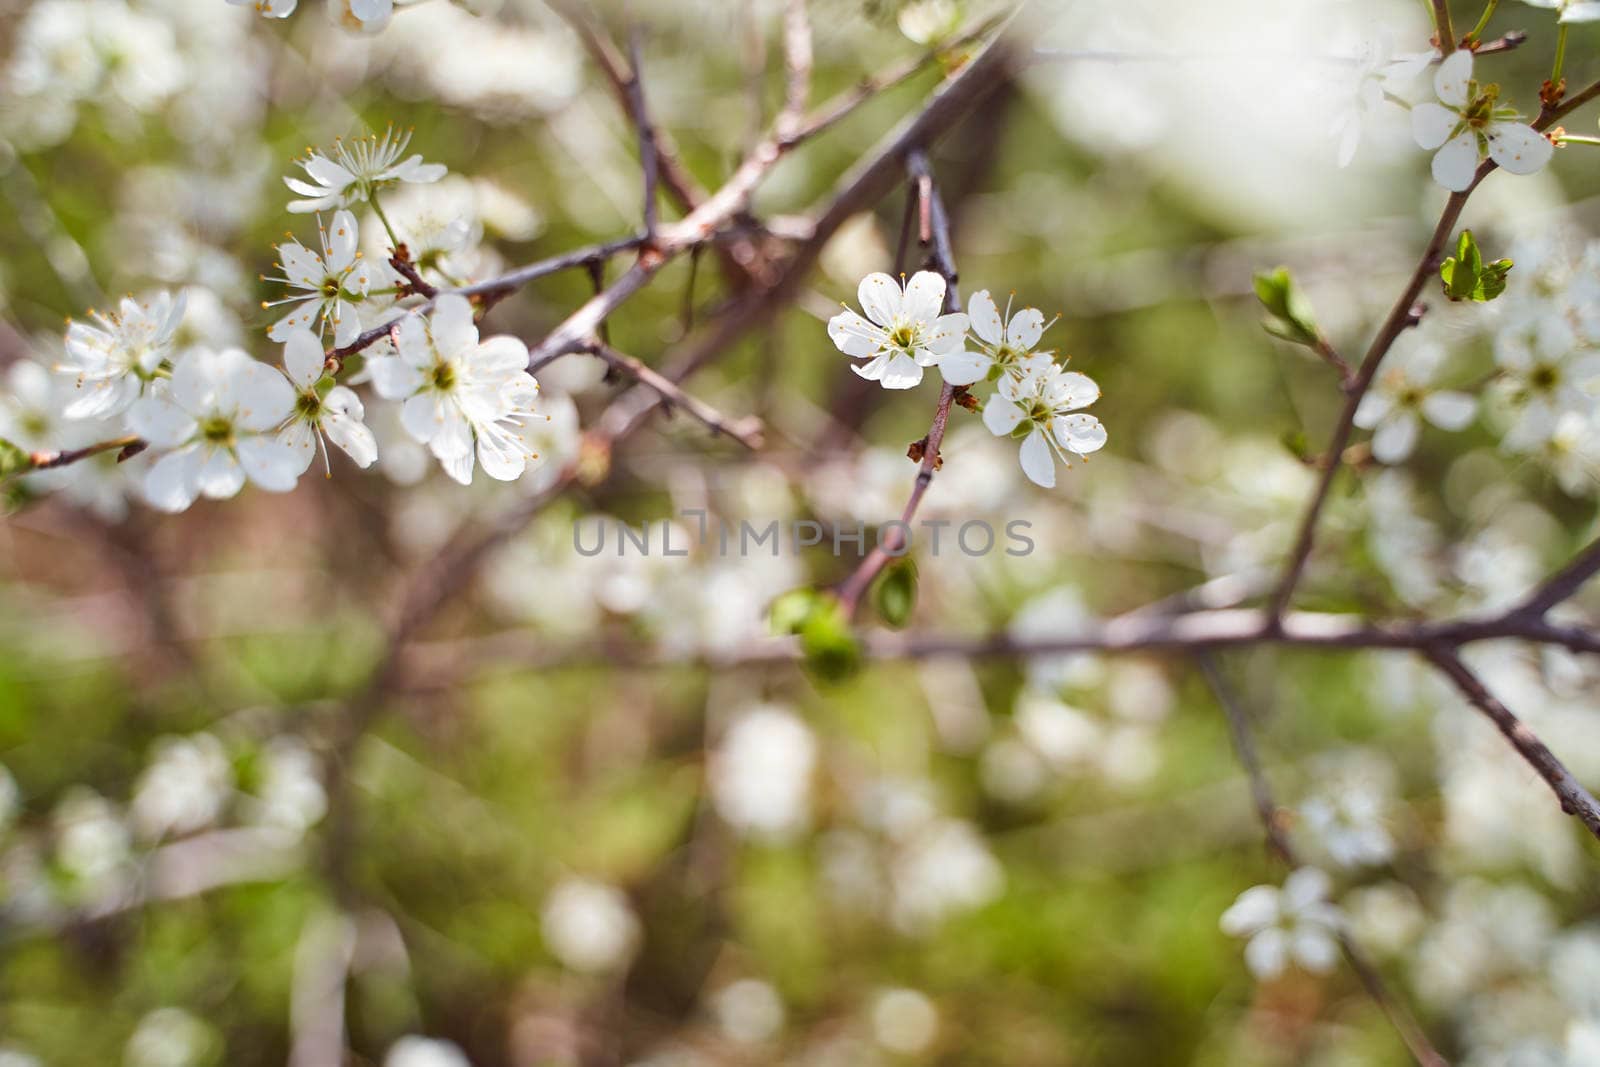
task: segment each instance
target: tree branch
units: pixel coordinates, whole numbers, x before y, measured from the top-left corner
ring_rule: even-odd
[[[1595,539],[1567,565],[1551,577],[1523,602],[1517,611],[1535,618],[1543,618],[1553,608],[1575,595],[1587,581],[1600,571],[1600,539]]]
[[[761,420],[754,416],[731,420],[709,404],[685,392],[676,384],[639,360],[598,341],[587,346],[584,350],[604,360],[607,364],[655,390],[671,407],[681,409],[711,429],[714,434],[726,435],[752,451],[759,451],[764,445],[764,427]]]

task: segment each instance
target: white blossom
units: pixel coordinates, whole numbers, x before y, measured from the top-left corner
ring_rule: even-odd
[[[938,1014],[933,1002],[921,991],[905,988],[883,990],[875,999],[871,1011],[871,1018],[874,1036],[880,1045],[894,1053],[910,1056],[925,1052],[937,1036]]]
[[[1410,350],[1402,356],[1392,355],[1369,391],[1363,396],[1354,417],[1356,427],[1375,431],[1372,441],[1372,455],[1381,462],[1391,464],[1402,462],[1415,448],[1423,419],[1444,430],[1460,431],[1470,424],[1476,412],[1476,401],[1471,395],[1461,392],[1435,389],[1432,383],[1446,355],[1438,346],[1424,345]]]
[[[329,473],[326,443],[329,439],[345,452],[362,468],[370,467],[377,459],[376,438],[363,422],[364,408],[357,394],[346,386],[334,385],[324,392],[318,390],[325,373],[324,351],[316,336],[302,326],[291,331],[284,347],[283,370],[296,392],[292,418],[278,435],[278,441],[291,449],[300,460],[299,470],[302,474],[311,464],[319,444]]]
[[[356,307],[368,299],[376,279],[382,277],[359,252],[359,228],[354,216],[346,210],[335,211],[328,228],[318,221],[321,255],[292,240],[277,247],[284,276],[263,279],[284,284],[291,288],[291,295],[276,301],[262,303],[264,308],[293,304],[293,309],[268,330],[270,340],[285,343],[293,330],[316,323],[319,337],[332,325],[335,346],[351,345],[363,328]]]
[[[169,386],[140,400],[129,412],[129,426],[155,450],[163,453],[145,477],[145,491],[151,505],[167,511],[183,511],[199,496],[222,500],[234,496],[248,480],[273,493],[292,490],[302,469],[294,452],[270,436],[293,412],[296,394],[283,375],[234,348],[216,352],[196,347],[178,360]]]
[[[1552,437],[1563,414],[1592,415],[1596,404],[1594,389],[1600,378],[1600,351],[1585,343],[1566,320],[1557,316],[1546,316],[1500,332],[1495,341],[1495,358],[1502,376],[1496,387],[1514,408],[1514,420],[1501,443],[1507,451],[1521,453],[1537,451]]]
[[[227,0],[231,4],[237,6],[246,6],[258,11],[263,17],[278,18],[286,18],[294,12],[299,0]]]
[[[1248,938],[1244,953],[1247,966],[1257,978],[1265,980],[1279,976],[1292,961],[1309,971],[1324,973],[1332,969],[1338,957],[1337,932],[1342,921],[1339,910],[1327,901],[1329,879],[1321,870],[1305,866],[1290,873],[1282,888],[1262,884],[1246,890],[1223,914],[1220,921],[1222,930],[1233,937]]]
[[[212,823],[216,819],[232,790],[232,768],[222,744],[210,734],[201,733],[190,737],[164,739],[157,743],[154,759],[139,778],[130,808],[131,823],[144,838],[152,840],[168,835],[190,833]]]
[[[768,838],[783,839],[804,828],[808,820],[812,775],[817,754],[816,740],[801,718],[777,706],[760,706],[739,714],[732,722],[713,757],[710,770],[710,787],[718,813],[737,829]]]
[[[302,198],[290,202],[287,209],[293,213],[312,213],[372,199],[374,194],[400,183],[432,183],[443,177],[447,169],[441,164],[426,164],[419,153],[402,159],[411,139],[410,132],[397,133],[391,126],[381,137],[371,134],[348,141],[336,140],[330,156],[314,151],[300,164],[311,181],[289,176],[284,179],[286,185]],[[364,10],[372,18],[389,5],[381,0],[351,0],[351,12],[358,20],[367,21],[356,10]]]
[[[641,937],[640,923],[623,893],[615,887],[586,879],[569,879],[556,886],[546,899],[541,917],[545,943],[555,957],[572,970],[588,973],[601,973],[616,970],[631,958]]]
[[[114,313],[89,312],[98,326],[76,321],[70,322],[65,341],[66,362],[56,370],[75,376],[78,395],[64,408],[65,417],[105,419],[123,412],[140,397],[172,354],[172,340],[183,318],[185,303],[182,293],[175,300],[165,290],[141,303],[125,296]]]
[[[968,327],[968,316],[961,313],[943,314],[947,287],[945,279],[937,273],[926,271],[915,273],[903,287],[886,273],[870,273],[858,286],[858,299],[866,317],[848,309],[829,320],[829,336],[841,351],[852,358],[869,360],[865,365],[851,367],[858,375],[890,389],[909,389],[922,382],[923,368],[937,364],[941,357],[961,350]]]
[[[1071,465],[1066,454],[1073,453],[1083,457],[1102,448],[1108,437],[1097,417],[1076,412],[1094,402],[1101,394],[1094,381],[1080,373],[1063,370],[1053,364],[1046,370],[1021,378],[1001,377],[996,395],[987,400],[983,416],[985,425],[995,436],[1021,436],[1020,460],[1023,471],[1032,482],[1047,489],[1055,485],[1055,459]]]
[[[718,991],[712,999],[712,1008],[720,1030],[731,1040],[744,1044],[756,1044],[770,1039],[781,1030],[785,1017],[784,1004],[776,990],[767,982],[748,978],[735,981]]]
[[[401,319],[395,327],[397,355],[371,359],[373,383],[381,396],[402,401],[401,418],[407,432],[428,446],[450,476],[462,484],[471,483],[475,456],[490,477],[504,481],[516,480],[537,455],[528,436],[531,423],[544,418],[533,410],[539,385],[526,370],[528,353],[520,339],[499,335],[480,342],[470,303],[458,294],[443,294],[437,300],[430,318],[414,312]]]
[[[391,1046],[383,1061],[383,1067],[471,1067],[470,1062],[460,1048],[451,1042],[414,1035],[408,1035],[401,1038]]]
[[[1522,121],[1514,109],[1497,107],[1497,86],[1481,86],[1473,80],[1473,54],[1463,49],[1446,58],[1435,73],[1434,86],[1439,102],[1423,102],[1412,109],[1412,130],[1417,143],[1425,149],[1437,149],[1431,166],[1435,181],[1456,193],[1471,187],[1479,163],[1486,155],[1502,168],[1514,174],[1532,174],[1549,162],[1554,150],[1551,141]]]
[[[169,1007],[155,1010],[144,1016],[128,1042],[124,1054],[124,1067],[198,1067],[210,1061],[218,1043],[215,1033],[205,1021],[182,1009]]]
[[[970,385],[988,377],[998,380],[1003,376],[1019,382],[1029,374],[1043,372],[1051,365],[1049,353],[1032,351],[1047,327],[1043,313],[1034,308],[1025,308],[1011,316],[1008,300],[1007,318],[1003,318],[988,290],[979,290],[969,298],[968,315],[971,328],[979,340],[977,352],[959,349],[940,355],[938,362],[944,380],[953,385]]]
[[[1353,160],[1369,119],[1383,108],[1394,85],[1411,79],[1423,71],[1436,54],[1426,53],[1396,56],[1393,51],[1393,41],[1386,35],[1380,34],[1365,41],[1358,56],[1353,89],[1343,107],[1337,111],[1331,132],[1338,144],[1337,160],[1340,168],[1347,167]]]
[[[1523,0],[1523,2],[1535,7],[1558,11],[1558,22],[1565,23],[1590,22],[1600,20],[1600,0]]]
[[[902,6],[897,16],[897,24],[903,35],[916,44],[927,46],[935,45],[951,36],[960,29],[963,15],[962,4],[956,0],[914,0]]]

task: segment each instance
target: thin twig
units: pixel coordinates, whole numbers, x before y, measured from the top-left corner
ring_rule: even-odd
[[[643,223],[647,244],[654,244],[659,218],[657,190],[660,170],[660,155],[657,146],[656,128],[650,119],[643,89],[640,32],[636,27],[631,34],[629,42],[631,71],[626,83],[626,101],[637,132],[643,178]]]
[[[1587,581],[1600,571],[1600,538],[1592,542],[1567,565],[1541,585],[1516,611],[1541,619],[1553,608],[1575,595]]]
[[[423,278],[416,267],[409,258],[402,256],[398,250],[389,260],[390,265],[407,280],[412,293],[433,300],[438,294],[438,289]]]
[[[30,461],[29,472],[63,467],[97,455],[112,451],[120,451],[119,462],[141,452],[147,447],[144,441],[135,435],[128,435],[69,450],[32,452],[29,457]]]
[[[1302,865],[1281,822],[1271,789],[1256,752],[1248,714],[1223,677],[1210,653],[1202,651],[1196,654],[1196,660],[1209,687],[1225,714],[1234,748],[1249,781],[1255,807],[1270,848],[1291,870]],[[1409,1011],[1390,990],[1378,969],[1347,929],[1341,925],[1335,933],[1348,961],[1371,998],[1385,1015],[1412,1056],[1423,1067],[1448,1067],[1448,1062],[1435,1048]]]
[[[704,424],[716,434],[726,435],[752,451],[760,450],[764,443],[764,424],[755,415],[731,420],[709,404],[693,396],[646,364],[603,343],[586,346],[585,350],[602,359],[611,367],[654,389],[671,406],[682,410]]]
[[[1439,46],[1442,52],[1448,56],[1452,51],[1456,50],[1457,40],[1454,34],[1449,7],[1448,0],[1432,0],[1432,5]]]
[[[1575,779],[1566,767],[1529,727],[1497,699],[1448,645],[1425,646],[1422,653],[1448,677],[1474,706],[1489,718],[1522,757],[1549,786],[1559,800],[1563,811],[1578,818],[1595,838],[1600,838],[1600,805],[1591,793]]]
[[[787,0],[784,13],[785,103],[775,123],[774,131],[780,140],[796,135],[803,127],[810,94],[814,60],[812,36],[806,0]]]

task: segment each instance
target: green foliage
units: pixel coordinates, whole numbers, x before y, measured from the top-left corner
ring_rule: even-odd
[[[1279,267],[1273,270],[1256,272],[1253,282],[1255,294],[1267,313],[1261,324],[1271,334],[1292,343],[1314,347],[1320,343],[1321,336],[1310,303],[1293,279],[1287,267]]]
[[[7,440],[0,438],[0,480],[6,479],[25,473],[33,468],[33,461],[30,453]]]
[[[1509,259],[1501,259],[1486,263],[1470,230],[1464,230],[1459,237],[1455,255],[1446,259],[1441,265],[1440,272],[1445,296],[1452,301],[1488,302],[1496,298],[1505,290],[1507,276],[1514,263]]]
[[[830,593],[801,588],[784,594],[775,600],[769,612],[769,625],[776,634],[798,634],[806,666],[819,678],[832,682],[842,681],[859,671],[861,664],[861,650],[844,605]]]
[[[875,583],[873,594],[875,607],[879,615],[888,626],[895,629],[904,628],[909,621],[916,603],[918,587],[918,571],[914,560],[907,556],[888,565]]]

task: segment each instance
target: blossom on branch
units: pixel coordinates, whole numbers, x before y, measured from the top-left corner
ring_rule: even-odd
[[[247,480],[273,493],[292,490],[303,467],[292,450],[270,436],[292,414],[296,394],[283,375],[235,348],[216,352],[196,347],[185,354],[174,367],[170,384],[143,398],[129,411],[129,426],[155,450],[166,453],[152,466],[145,480],[145,494],[153,506],[170,512],[183,511],[199,496],[222,500],[236,495]]]
[[[1272,979],[1283,973],[1291,961],[1314,973],[1326,973],[1333,968],[1338,956],[1337,933],[1344,919],[1338,909],[1326,900],[1330,888],[1328,876],[1318,868],[1302,867],[1289,874],[1282,888],[1262,884],[1248,889],[1220,917],[1221,930],[1231,936],[1248,939],[1244,952],[1246,965],[1259,980]]]
[[[1021,378],[1001,377],[996,395],[985,404],[983,421],[993,435],[1021,437],[1020,462],[1026,477],[1045,489],[1055,486],[1055,458],[1070,466],[1067,452],[1083,457],[1104,447],[1108,434],[1095,416],[1075,412],[1093,403],[1101,395],[1098,386],[1087,376],[1051,365],[1047,369]]]
[[[286,186],[303,197],[287,204],[291,213],[305,214],[371,200],[375,193],[403,182],[424,184],[439,181],[446,173],[445,165],[424,163],[420,153],[401,159],[411,139],[411,132],[396,133],[391,126],[381,137],[372,133],[350,141],[336,140],[330,157],[314,151],[300,164],[311,181],[289,176],[284,179]]]
[[[948,285],[938,273],[921,270],[903,286],[886,273],[870,273],[860,284],[857,295],[865,317],[848,308],[829,321],[828,334],[843,354],[869,362],[852,368],[858,375],[890,389],[909,389],[922,382],[923,368],[937,364],[941,357],[961,351],[968,327],[968,316],[961,313],[942,314]]]
[[[1445,354],[1433,345],[1413,349],[1404,360],[1391,357],[1369,392],[1361,399],[1354,416],[1354,424],[1362,429],[1375,430],[1371,445],[1373,457],[1386,464],[1398,463],[1408,458],[1416,446],[1422,418],[1443,430],[1460,431],[1470,424],[1476,412],[1476,401],[1470,394],[1436,389],[1431,384]]]
[[[359,236],[358,224],[351,212],[340,210],[333,215],[329,228],[324,228],[319,220],[320,256],[294,240],[277,247],[284,277],[263,279],[282,283],[299,292],[276,301],[262,303],[264,308],[292,304],[294,309],[271,327],[267,334],[272,341],[286,342],[293,331],[316,323],[319,338],[331,323],[336,347],[350,345],[361,332],[362,324],[355,307],[370,298],[375,272],[358,250]]]
[[[328,439],[343,450],[362,468],[370,467],[377,459],[376,441],[371,430],[364,425],[364,408],[357,394],[346,386],[334,385],[324,392],[318,390],[325,373],[324,353],[320,342],[308,329],[301,327],[292,331],[284,348],[284,373],[296,391],[293,416],[277,438],[298,456],[300,474],[309,468],[320,442],[325,465],[331,475],[326,446]]]
[[[71,419],[112,417],[126,410],[155,378],[170,355],[173,339],[184,314],[185,300],[182,293],[175,299],[164,291],[141,303],[130,297],[123,298],[116,313],[89,312],[99,326],[74,321],[69,324],[65,342],[66,363],[56,369],[77,378],[78,395],[64,408],[64,415]]]
[[[1555,150],[1551,141],[1520,119],[1515,109],[1497,106],[1498,85],[1481,86],[1473,80],[1473,54],[1463,49],[1446,58],[1435,73],[1434,86],[1438,101],[1418,104],[1412,110],[1413,136],[1423,149],[1438,149],[1432,163],[1432,175],[1442,186],[1456,193],[1470,188],[1481,160],[1486,156],[1513,174],[1532,174],[1546,166]]]
[[[413,438],[428,445],[449,476],[462,484],[471,483],[475,457],[489,476],[502,481],[516,480],[538,455],[529,438],[530,420],[545,418],[532,409],[538,394],[538,382],[527,372],[527,346],[512,336],[496,336],[480,342],[469,300],[453,293],[439,296],[430,318],[414,312],[401,319],[392,330],[398,355],[377,357],[371,361],[373,384],[383,398],[402,400],[402,425]]]
[[[1007,309],[1008,321],[1002,317],[988,290],[979,290],[968,301],[968,315],[971,328],[978,338],[978,352],[958,350],[939,356],[938,364],[945,381],[953,385],[970,385],[988,377],[998,380],[1003,376],[1020,381],[1030,374],[1045,370],[1052,364],[1049,353],[1032,351],[1047,327],[1042,311],[1028,307],[1011,316],[1009,301]]]

